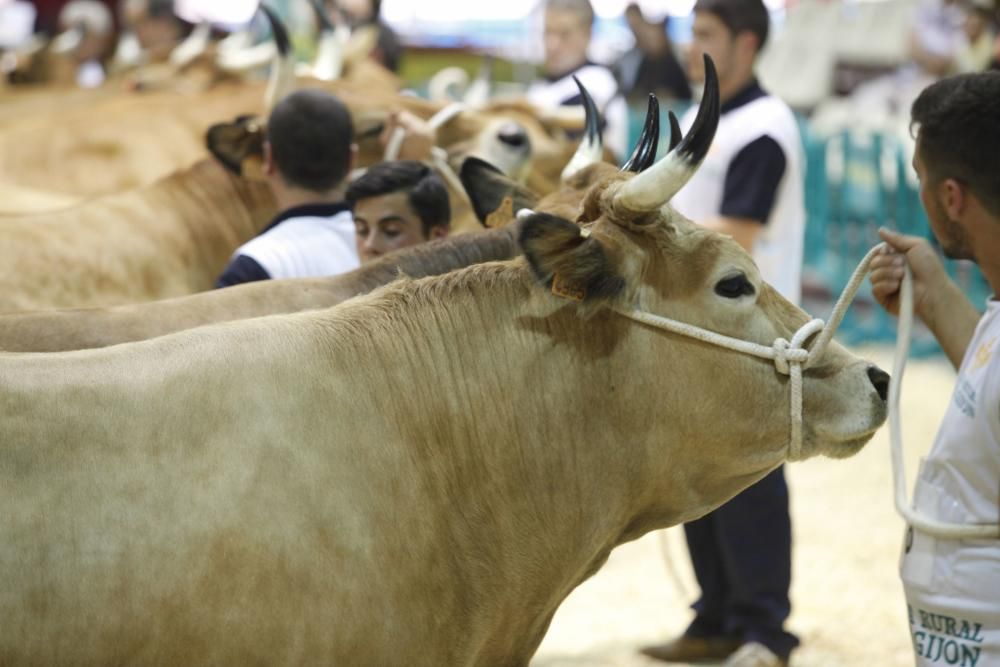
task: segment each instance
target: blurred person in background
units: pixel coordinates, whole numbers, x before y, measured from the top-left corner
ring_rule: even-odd
[[[695,4],[689,71],[693,82],[704,81],[703,53],[712,57],[718,73],[722,113],[714,141],[700,169],[670,202],[678,212],[713,230],[731,236],[751,254],[765,280],[790,302],[799,303],[805,222],[804,187],[804,152],[796,119],[787,104],[763,90],[754,76],[755,62],[769,35],[769,13],[761,0],[700,0]],[[791,553],[792,541],[788,489],[781,466],[713,512],[684,526],[693,569],[702,594],[694,604],[695,618],[679,638],[641,650],[645,655],[668,662],[724,661],[725,667],[784,667],[800,640],[783,627],[790,613]],[[689,129],[697,109],[693,109],[682,118],[682,126]]]
[[[70,78],[81,88],[93,88],[101,85],[106,77],[105,65],[113,47],[114,33],[114,24],[111,10],[104,4],[95,0],[74,0],[64,6],[59,14],[58,23],[61,33],[52,43],[51,48],[55,53],[68,56],[70,61],[70,71],[62,75],[60,65],[53,63],[53,79],[58,82]]]
[[[400,39],[393,29],[380,18],[381,0],[327,0],[327,6],[332,15],[338,16],[345,20],[352,28],[370,25],[378,29],[378,37],[376,45],[370,57],[390,71],[398,73],[403,50]]]
[[[352,205],[358,253],[362,264],[396,250],[447,236],[450,228],[450,206],[447,188],[430,167],[418,161],[400,160],[379,163],[368,168],[363,175],[351,182],[346,192],[346,200]]]
[[[156,63],[166,61],[175,47],[190,33],[192,26],[177,16],[174,12],[173,0],[123,0],[120,7],[120,14],[124,28],[135,35],[144,55],[145,62]]]
[[[619,157],[625,154],[628,128],[627,107],[624,99],[619,92],[617,81],[609,68],[588,61],[588,53],[595,15],[589,0],[544,0],[544,60],[542,68],[543,79],[533,83],[525,93],[531,102],[545,108],[582,104],[580,93],[572,77],[576,76],[591,95],[605,123],[603,133],[605,145]]]
[[[354,225],[349,205],[344,199],[346,180],[354,161],[353,127],[350,112],[335,96],[319,90],[307,89],[289,94],[275,106],[267,121],[264,148],[264,172],[277,201],[280,213],[258,236],[238,248],[217,282],[218,287],[274,278],[320,277],[343,273],[359,267]]]
[[[922,74],[935,78],[948,75],[955,70],[957,54],[965,39],[963,28],[965,20],[965,12],[960,0],[923,0],[914,13],[909,38],[910,55],[913,63]]]
[[[963,28],[965,39],[960,47],[956,56],[956,72],[961,73],[984,71],[990,67],[994,56],[994,50],[997,36],[994,23],[995,15],[994,0],[964,0],[963,7],[966,13]]]
[[[632,3],[626,8],[625,17],[635,39],[635,45],[619,61],[616,68],[621,91],[630,105],[644,107],[649,93],[656,94],[661,102],[673,100],[690,101],[693,95],[684,70],[676,56],[668,33],[669,17],[665,12],[661,21],[647,21],[638,5]]]

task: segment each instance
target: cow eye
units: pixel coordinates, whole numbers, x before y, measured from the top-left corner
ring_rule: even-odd
[[[715,286],[715,292],[722,297],[734,299],[746,295],[753,295],[755,291],[754,286],[749,281],[744,274],[739,274],[719,281]]]

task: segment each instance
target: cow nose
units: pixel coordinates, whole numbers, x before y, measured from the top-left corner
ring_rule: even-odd
[[[506,123],[498,130],[498,137],[501,142],[509,146],[516,148],[522,148],[528,144],[528,137],[524,128],[520,125],[516,123]]]
[[[890,379],[890,375],[876,366],[869,366],[867,369],[867,374],[872,384],[876,390],[879,396],[883,401],[887,400]]]

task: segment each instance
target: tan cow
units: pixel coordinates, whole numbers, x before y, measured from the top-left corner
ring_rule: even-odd
[[[103,350],[43,355],[0,354],[0,616],[0,662],[7,664],[175,664],[527,665],[562,599],[601,565],[615,546],[653,529],[700,517],[789,459],[788,380],[769,363],[637,323],[616,311],[629,305],[769,346],[776,337],[789,338],[808,318],[763,282],[750,257],[735,242],[692,224],[664,205],[708,148],[719,108],[711,93],[705,116],[675,152],[639,176],[627,174],[596,184],[586,196],[587,230],[545,213],[526,218],[519,241],[528,259],[479,265],[437,277],[401,282],[328,310],[217,325]],[[803,445],[796,458],[849,456],[861,448],[885,420],[884,373],[833,344],[803,377]],[[561,298],[548,285],[555,274],[566,289],[583,301]],[[732,280],[752,288],[733,297]]]
[[[205,324],[333,306],[350,297],[365,293],[402,275],[413,278],[439,274],[475,263],[512,258],[515,253],[511,224],[515,211],[528,207],[576,219],[580,201],[589,186],[618,170],[605,162],[587,167],[581,160],[601,154],[584,145],[571,162],[580,172],[570,173],[564,189],[541,199],[494,167],[473,157],[467,160],[461,170],[462,180],[484,225],[506,229],[472,235],[462,235],[396,252],[345,275],[314,279],[271,280],[167,300],[100,308],[76,308],[0,315],[0,351],[48,352],[92,348],[151,338]],[[634,154],[623,169],[640,172],[648,168],[655,154],[658,140],[658,111],[653,98],[647,116],[647,122]],[[587,128],[598,138],[596,114],[591,103]]]
[[[236,177],[208,158],[151,186],[94,200],[60,211],[0,219],[0,311],[121,304],[189,294],[211,288],[236,247],[258,234],[277,213],[275,200],[266,184]]]
[[[346,274],[330,277],[259,281],[165,300],[101,308],[62,309],[0,314],[0,350],[15,352],[47,352],[93,348],[147,339],[207,324],[329,307],[393,281],[403,275],[413,278],[436,275],[477,263],[513,258],[517,252],[513,227],[457,236],[410,247],[380,258]]]

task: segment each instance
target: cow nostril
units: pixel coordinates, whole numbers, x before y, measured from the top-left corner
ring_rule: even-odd
[[[887,400],[890,378],[889,374],[874,365],[867,368],[867,374],[872,384],[876,390],[879,396],[883,401]]]
[[[498,132],[498,139],[503,143],[516,148],[520,148],[528,144],[528,138],[524,128],[519,125],[514,123],[510,123],[503,126]]]

